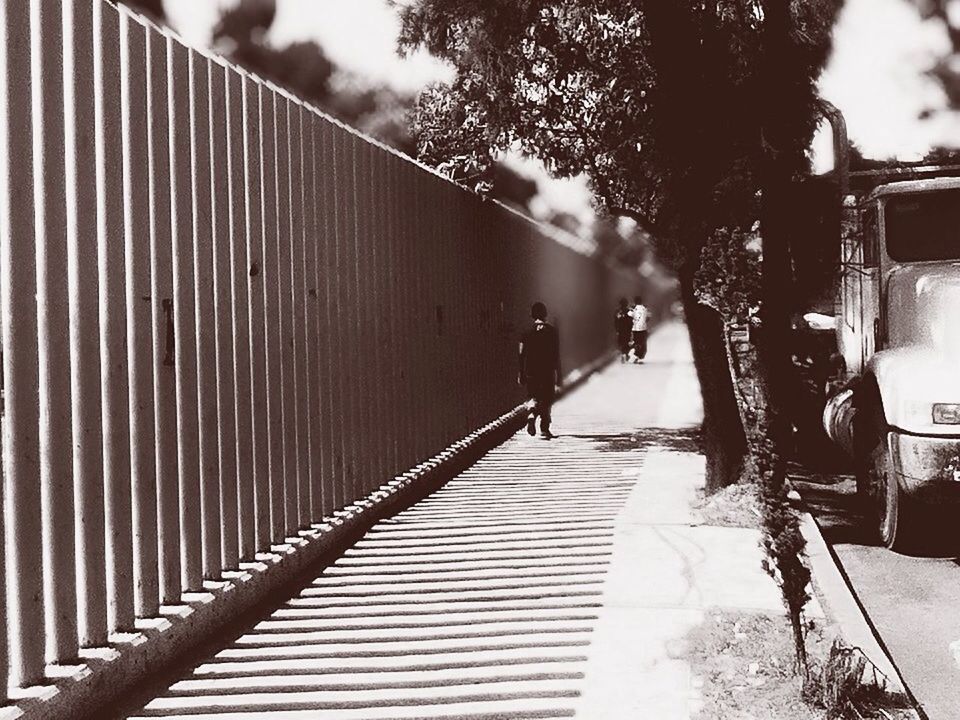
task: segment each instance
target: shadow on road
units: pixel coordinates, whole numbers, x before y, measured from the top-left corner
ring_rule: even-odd
[[[875,528],[876,519],[867,517],[865,509],[857,502],[854,476],[843,474],[833,475],[806,471],[801,468],[795,467],[790,470],[791,480],[802,497],[807,508],[816,518],[828,543],[832,545],[845,544],[867,546],[877,546],[879,542]],[[903,554],[923,558],[955,558],[960,552],[960,536],[956,524],[955,512],[949,507],[931,507],[924,510],[924,527],[916,534],[910,550]]]
[[[614,434],[565,434],[563,437],[591,440],[597,443],[600,452],[621,452],[656,449],[671,452],[680,452],[697,453],[701,452],[699,429],[654,428],[650,427],[628,433]]]

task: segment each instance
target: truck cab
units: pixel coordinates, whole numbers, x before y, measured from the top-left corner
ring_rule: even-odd
[[[859,199],[848,195],[843,204],[841,272],[836,312],[837,339],[847,383],[828,401],[823,415],[826,432],[849,451],[858,467],[858,495],[866,502],[883,543],[894,550],[909,546],[918,528],[922,527],[932,504],[955,503],[960,513],[960,177],[937,177],[882,183]]]

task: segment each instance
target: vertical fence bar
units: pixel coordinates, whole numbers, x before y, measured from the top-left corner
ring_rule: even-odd
[[[380,388],[377,374],[378,356],[374,342],[379,339],[377,320],[374,315],[376,292],[374,287],[376,280],[373,246],[379,223],[380,208],[375,204],[373,171],[376,148],[364,139],[357,137],[355,142],[358,151],[355,165],[357,182],[355,195],[357,206],[358,241],[355,259],[359,317],[358,332],[358,354],[361,359],[365,380],[360,387],[361,411],[362,475],[356,498],[365,496],[379,479],[379,471],[382,453],[378,444],[371,441],[377,437],[375,422]]]
[[[176,377],[175,370],[173,254],[172,256],[170,137],[167,77],[167,39],[157,28],[151,28],[147,35],[147,118],[150,213],[150,240],[152,261],[151,284],[153,343],[152,361],[154,384],[155,465],[156,469],[159,591],[159,603],[170,604],[178,602],[181,594],[179,493],[178,489]]]
[[[416,343],[414,350],[413,364],[416,369],[417,392],[412,410],[412,417],[418,430],[418,457],[421,462],[431,455],[433,426],[430,417],[424,410],[429,391],[427,380],[433,374],[432,357],[438,351],[435,327],[435,306],[427,284],[428,269],[425,267],[415,274],[414,314],[418,321],[415,327],[415,337],[427,338],[426,342]],[[413,191],[412,204],[415,231],[413,237],[412,249],[415,259],[429,257],[428,244],[428,236],[429,228],[426,215],[421,202],[426,176],[420,173],[411,172],[411,183]],[[429,344],[431,353],[426,355]]]
[[[363,413],[364,381],[363,370],[365,359],[359,353],[361,328],[360,323],[359,271],[360,225],[357,190],[358,145],[356,136],[351,132],[344,132],[344,155],[343,162],[345,195],[342,206],[345,211],[345,242],[341,259],[343,263],[346,292],[342,295],[345,301],[347,317],[347,343],[348,361],[354,378],[345,388],[348,421],[347,425],[349,448],[348,480],[345,501],[349,504],[359,498],[365,460],[362,417]]]
[[[349,135],[351,181],[349,201],[351,206],[352,234],[351,250],[348,259],[348,274],[351,296],[351,326],[353,365],[358,378],[351,388],[354,410],[354,451],[355,471],[350,500],[356,500],[363,496],[371,475],[372,461],[368,448],[370,409],[372,393],[370,368],[372,361],[368,354],[367,341],[370,334],[366,327],[368,294],[364,282],[364,273],[367,269],[367,258],[369,235],[369,208],[366,198],[367,193],[366,176],[368,169],[366,144],[352,131]]]
[[[97,185],[98,247],[100,286],[101,378],[103,417],[104,487],[109,631],[132,630],[134,625],[132,526],[130,492],[130,450],[127,360],[122,142],[120,82],[120,52],[119,17],[116,9],[105,3],[96,3],[94,7],[95,81],[97,144]]]
[[[375,439],[376,459],[375,474],[370,483],[371,490],[385,482],[392,467],[391,459],[392,429],[385,421],[388,414],[388,405],[394,394],[391,372],[387,362],[389,355],[383,350],[393,347],[388,329],[390,311],[388,274],[384,272],[383,262],[388,250],[388,237],[389,227],[385,165],[388,152],[373,146],[370,173],[370,200],[372,207],[371,217],[375,219],[370,236],[370,256],[371,266],[369,274],[373,325],[372,355],[375,360],[374,399],[372,425]]]
[[[246,238],[249,267],[247,277],[250,308],[249,323],[251,366],[251,419],[253,439],[254,499],[256,516],[254,525],[256,549],[269,550],[271,538],[270,465],[270,447],[266,358],[265,314],[265,254],[263,171],[263,143],[262,120],[265,96],[263,86],[245,78],[243,95],[245,131],[245,203],[247,219]]]
[[[210,103],[209,124],[211,163],[213,230],[213,268],[216,334],[216,395],[218,442],[219,501],[221,564],[222,568],[237,569],[239,557],[238,545],[237,504],[238,491],[236,455],[237,450],[233,328],[235,311],[232,299],[230,164],[228,145],[227,68],[213,61],[210,66]]]
[[[64,145],[62,31],[62,5],[59,1],[41,3],[35,0],[31,4],[31,29],[33,88],[34,209],[35,213],[38,324],[40,380],[40,448],[44,595],[46,658],[49,662],[59,662],[77,655],[76,603],[72,460],[72,431],[70,407],[63,399],[71,397]]]
[[[65,0],[63,5],[65,150],[67,203],[67,245],[70,277],[69,289],[73,439],[73,470],[75,509],[76,581],[78,589],[78,638],[81,646],[104,645],[107,639],[106,580],[104,558],[104,538],[100,364],[99,288],[96,246],[97,218],[93,52],[93,6],[84,0]]]
[[[320,356],[318,373],[321,381],[320,422],[324,452],[323,479],[323,511],[325,516],[331,515],[337,507],[339,480],[341,476],[343,453],[339,423],[340,406],[337,391],[339,381],[336,374],[335,357],[340,346],[337,341],[337,320],[333,306],[336,299],[336,206],[334,194],[333,131],[331,123],[325,119],[316,119],[314,130],[315,201],[317,205],[318,229],[318,299],[320,303],[319,333],[318,340]]]
[[[388,407],[387,421],[389,448],[389,475],[394,476],[408,468],[401,463],[399,442],[403,420],[399,413],[400,403],[404,388],[400,375],[403,367],[403,352],[402,339],[398,329],[404,305],[399,282],[401,269],[398,248],[399,235],[398,188],[396,170],[399,159],[394,153],[384,157],[383,182],[387,188],[385,203],[388,216],[388,226],[385,235],[386,244],[384,262],[385,286],[387,295],[386,308],[396,308],[386,311],[388,340],[389,346],[396,349],[395,358],[389,358],[385,366],[392,390]]]
[[[297,527],[309,526],[311,514],[311,451],[308,400],[310,396],[310,386],[307,373],[307,338],[306,329],[307,305],[310,301],[305,284],[307,258],[305,236],[304,177],[304,148],[303,106],[291,101],[289,115],[291,220],[291,251],[292,279],[291,292],[293,333],[294,397],[296,418],[297,478]]]
[[[391,303],[396,308],[390,314],[389,328],[396,354],[389,366],[395,389],[390,406],[389,424],[391,428],[391,474],[395,475],[405,470],[410,466],[405,462],[403,440],[407,425],[403,420],[401,410],[406,394],[406,344],[402,328],[407,311],[404,284],[400,280],[404,271],[402,249],[403,234],[401,197],[402,189],[398,175],[400,157],[392,154],[386,159],[385,180],[389,188],[387,199],[390,216],[389,246],[387,262],[388,287]]]
[[[135,613],[141,617],[156,616],[159,606],[155,433],[153,370],[153,315],[149,210],[149,179],[146,104],[146,54],[145,29],[126,11],[121,11],[121,107],[123,138],[125,254],[126,258],[127,342],[130,397],[131,470],[133,513],[133,542]]]
[[[171,194],[171,218],[173,257],[174,301],[173,305],[177,411],[179,507],[180,519],[181,584],[184,591],[200,591],[203,586],[199,440],[197,382],[193,222],[191,100],[189,51],[173,37],[168,37],[168,64],[167,80],[170,136]]]
[[[3,480],[6,605],[5,642],[2,647],[4,660],[9,659],[10,678],[15,686],[40,682],[44,674],[44,647],[37,639],[43,637],[43,598],[42,551],[36,540],[41,537],[38,394],[36,245],[33,204],[32,121],[30,103],[33,82],[30,49],[30,7],[22,3],[0,3],[3,37],[0,43],[2,96],[0,118],[0,236],[0,286],[3,314],[3,364],[5,403],[3,422]],[[5,697],[7,682],[0,682]]]
[[[250,266],[247,254],[247,226],[245,154],[245,112],[253,111],[245,108],[244,87],[245,77],[235,70],[227,70],[226,75],[226,101],[229,228],[230,303],[233,309],[231,329],[233,344],[233,364],[235,383],[235,405],[234,409],[236,450],[234,462],[237,469],[237,558],[252,559],[255,553],[255,522],[253,448],[253,429],[251,415],[250,299],[247,286]]]
[[[408,197],[410,189],[406,176],[407,166],[398,159],[394,162],[392,178],[397,194],[398,216],[398,270],[392,275],[405,281],[394,283],[400,296],[399,326],[400,376],[402,387],[399,399],[400,424],[399,446],[401,453],[399,468],[401,470],[414,466],[417,460],[414,431],[414,425],[409,415],[413,405],[413,364],[411,360],[414,310],[411,301],[411,284],[404,279],[414,277],[413,269],[410,265],[410,249],[412,237],[410,214],[411,209]]]
[[[346,175],[342,171],[344,163],[344,131],[329,123],[325,123],[328,165],[324,178],[326,189],[326,205],[332,212],[330,231],[330,248],[328,252],[328,314],[333,336],[330,342],[330,375],[333,381],[333,402],[330,414],[330,419],[336,455],[333,478],[334,509],[340,509],[346,505],[349,457],[348,430],[349,410],[344,373],[350,350],[346,329],[349,309],[345,293],[346,278],[341,274],[341,266],[344,262],[347,213],[344,203]]]
[[[283,432],[283,469],[284,537],[296,535],[298,523],[298,486],[296,394],[296,380],[294,370],[294,343],[292,309],[292,265],[291,172],[292,133],[290,119],[292,103],[278,91],[275,95],[276,123],[277,233],[277,289],[278,315],[274,317],[279,329],[279,360],[280,402]]]
[[[279,322],[279,280],[277,186],[277,147],[276,92],[263,86],[261,111],[262,133],[263,210],[264,272],[263,277],[265,314],[264,319],[266,342],[266,381],[269,440],[271,540],[276,543],[282,543],[285,536],[284,491],[284,448],[282,402],[281,341]]]
[[[340,346],[344,351],[339,354],[337,372],[340,379],[341,426],[344,448],[344,465],[341,482],[342,496],[342,505],[346,506],[354,498],[355,462],[354,443],[357,435],[354,422],[355,393],[351,393],[351,382],[346,375],[347,368],[352,368],[353,384],[357,376],[353,327],[353,315],[356,307],[353,296],[352,259],[355,252],[355,231],[352,213],[352,160],[350,136],[346,131],[338,129],[335,135],[335,184],[337,211],[337,290],[336,313],[340,322]]]
[[[323,442],[323,430],[321,426],[321,401],[324,370],[321,365],[320,336],[324,297],[320,287],[321,209],[317,197],[318,192],[316,154],[316,135],[319,119],[312,110],[304,109],[302,114],[303,130],[303,204],[305,216],[304,238],[305,256],[304,301],[306,305],[306,339],[305,372],[308,383],[307,389],[309,422],[310,472],[310,522],[318,523],[323,519],[325,503],[323,483],[325,474],[326,448]]]
[[[201,512],[203,577],[215,580],[221,573],[217,411],[216,331],[214,313],[210,132],[209,59],[192,49],[189,55],[190,80],[191,150],[193,204],[193,219],[196,345],[191,350],[196,353],[197,373],[197,392],[199,415],[200,494]]]

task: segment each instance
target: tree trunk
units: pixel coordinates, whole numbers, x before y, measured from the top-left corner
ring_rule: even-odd
[[[706,492],[712,493],[739,480],[746,449],[745,439],[730,373],[720,317],[716,312],[700,304],[696,299],[694,285],[694,271],[686,267],[680,271],[681,293],[697,376],[700,384],[704,413],[702,436],[707,463]]]
[[[792,37],[790,3],[783,0],[771,0],[764,4],[765,21],[763,31],[765,70],[760,76],[760,90],[766,95],[765,114],[762,130],[766,151],[762,168],[761,223],[763,247],[762,274],[761,330],[758,334],[758,350],[768,381],[771,438],[782,456],[788,454],[792,435],[789,412],[796,389],[796,373],[792,365],[790,321],[793,296],[793,276],[790,252],[790,218],[796,199],[793,174],[801,169],[805,159],[796,151],[797,115],[804,107],[801,101],[803,84],[796,78],[782,76],[796,68]]]
[[[781,455],[789,456],[792,437],[790,410],[795,403],[796,389],[796,373],[791,360],[790,302],[793,283],[788,231],[783,224],[789,213],[787,205],[791,183],[783,168],[767,168],[763,192],[761,215],[763,247],[762,277],[761,328],[758,333],[757,350],[768,382],[769,420],[772,437]]]

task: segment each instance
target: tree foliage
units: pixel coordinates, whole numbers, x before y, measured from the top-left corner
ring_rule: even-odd
[[[371,85],[352,76],[329,58],[319,44],[309,41],[297,42],[278,48],[269,41],[268,34],[276,18],[276,0],[242,0],[238,4],[225,10],[213,31],[214,43],[221,52],[239,65],[290,91],[331,115],[411,155],[416,151],[408,126],[407,116],[414,103],[413,98],[382,85]]]
[[[715,3],[614,0],[472,0],[420,0],[404,8],[401,42],[406,48],[423,47],[454,65],[459,73],[451,86],[436,87],[421,96],[416,128],[421,156],[465,180],[478,180],[499,151],[513,148],[541,158],[556,175],[588,174],[599,202],[611,212],[631,215],[658,238],[675,264],[683,263],[703,243],[707,227],[727,224],[731,214],[742,216],[755,203],[759,165],[768,149],[802,158],[815,124],[810,112],[797,113],[792,126],[764,139],[764,127],[770,124],[764,89],[764,18],[769,0],[723,0]],[[815,93],[813,83],[826,56],[836,0],[791,1],[790,68],[782,68],[796,105],[812,106]]]

